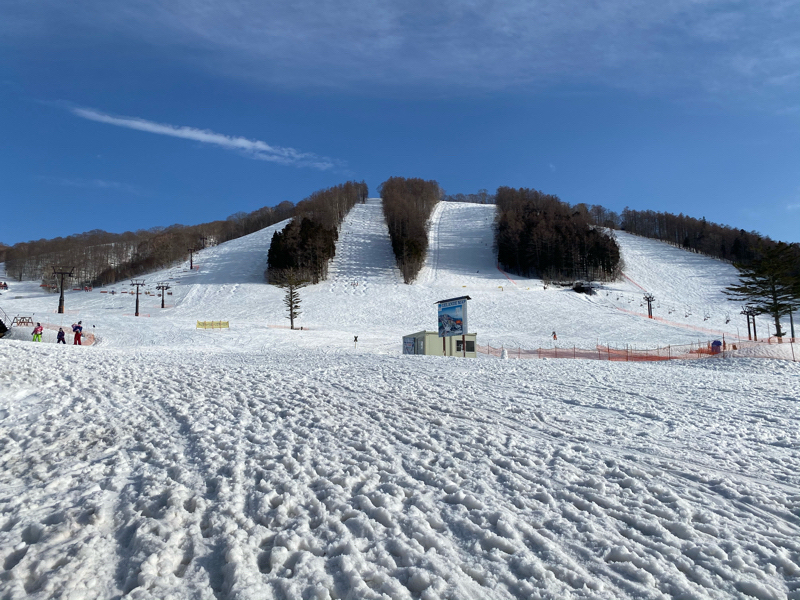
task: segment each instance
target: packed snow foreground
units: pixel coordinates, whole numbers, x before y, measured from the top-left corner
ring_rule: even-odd
[[[101,291],[67,293],[67,315],[52,314],[58,298],[40,293],[37,282],[14,284],[0,298],[4,312],[67,327],[79,318],[97,340],[93,347],[55,346],[55,335],[32,344],[27,330],[0,340],[0,598],[463,599],[538,598],[800,598],[800,431],[797,362],[740,358],[658,363],[612,363],[599,361],[466,359],[401,355],[401,335],[435,327],[435,300],[470,294],[469,321],[481,344],[530,347],[544,344],[551,330],[580,347],[600,342],[639,344],[684,343],[698,339],[692,325],[736,333],[716,297],[734,274],[732,267],[653,242],[619,234],[630,281],[611,283],[596,296],[586,297],[501,273],[491,259],[491,207],[449,204],[438,207],[432,222],[430,259],[415,285],[405,286],[393,265],[378,202],[356,206],[345,222],[328,281],[301,291],[303,332],[271,327],[285,322],[281,290],[263,284],[263,270],[272,228],[199,253],[197,273],[182,266],[147,277],[148,284],[167,281],[173,293],[162,311],[159,299],[145,294],[136,319],[128,281]],[[681,307],[682,322],[670,327],[620,310],[640,295],[637,285]],[[229,320],[229,331],[197,330],[196,320]]]

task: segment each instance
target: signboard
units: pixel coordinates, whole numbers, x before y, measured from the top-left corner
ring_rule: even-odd
[[[467,301],[470,297],[464,297],[443,301],[438,303],[438,333],[439,337],[463,336],[468,332],[467,315]]]
[[[415,346],[416,338],[412,337],[403,337],[403,354],[415,354]]]

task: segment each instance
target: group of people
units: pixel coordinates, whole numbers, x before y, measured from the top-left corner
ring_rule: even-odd
[[[8,284],[5,282],[0,282],[0,289],[5,290],[9,289],[8,288]]]
[[[82,321],[78,321],[78,323],[72,325],[72,329],[74,334],[74,340],[73,345],[82,345]],[[41,342],[42,338],[43,326],[38,321],[32,333],[33,337],[33,342]],[[64,328],[60,327],[57,336],[57,344],[66,344]]]

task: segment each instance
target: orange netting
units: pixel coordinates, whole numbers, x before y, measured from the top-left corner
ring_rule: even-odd
[[[671,345],[649,349],[644,349],[627,347],[621,348],[599,345],[592,349],[574,347],[557,347],[532,349],[494,347],[475,345],[478,353],[501,357],[505,349],[508,358],[525,359],[578,359],[645,362],[649,361],[690,360],[717,356],[724,357],[743,356],[759,358],[773,358],[795,360],[793,346],[789,349],[793,352],[784,356],[771,351],[776,343],[783,343],[787,348],[796,340],[785,338],[779,342],[779,337],[762,342],[738,341],[731,343],[726,341],[720,345],[714,345],[712,341],[680,345]]]

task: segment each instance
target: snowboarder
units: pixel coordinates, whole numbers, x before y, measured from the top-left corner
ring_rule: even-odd
[[[40,323],[37,322],[36,326],[34,329],[32,333],[33,337],[33,342],[41,342],[42,340],[42,336],[43,328]]]
[[[77,324],[73,324],[72,328],[74,333],[74,341],[73,345],[82,345],[81,341],[82,331],[82,326],[80,320]]]
[[[63,329],[64,328],[59,328],[59,330],[57,334],[57,344],[65,344],[66,346],[65,337],[65,333]]]

